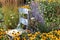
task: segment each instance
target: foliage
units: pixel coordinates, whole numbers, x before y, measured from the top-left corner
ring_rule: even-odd
[[[4,18],[4,22],[6,26],[6,28],[11,29],[16,28],[18,23],[18,11],[17,7],[13,7],[6,6],[2,7],[3,9]]]
[[[55,30],[55,29],[60,29],[60,4],[56,2],[50,2],[50,3],[45,1],[45,2],[42,2],[40,3],[39,7],[42,7],[39,9],[40,12],[42,11],[45,14],[43,16],[45,21],[45,25],[42,25],[41,23],[38,22],[38,21],[35,21],[35,20],[31,21],[32,23],[30,23],[30,29],[32,29],[35,30],[36,32],[34,32],[32,31],[31,33],[30,30],[26,30],[29,31],[29,32],[21,34],[23,35],[17,36],[14,38],[14,40],[60,40],[60,30]],[[18,23],[18,11],[17,11],[17,7],[14,8],[13,7],[7,7],[5,6],[3,7],[4,20],[5,20],[5,24],[7,28],[16,28]],[[3,31],[4,29],[0,29],[0,40],[10,40],[8,39],[10,37],[6,35],[5,31]],[[28,5],[22,8],[26,8],[26,7],[29,8]],[[43,11],[42,10],[40,10],[43,7]],[[38,32],[36,30],[38,30]],[[52,29],[53,31],[51,31]],[[43,32],[42,34],[41,32]],[[48,32],[47,34],[46,32]],[[16,34],[13,34],[16,35]],[[35,22],[37,22],[35,23]],[[37,27],[35,28],[35,27]],[[34,21],[34,22],[33,22]],[[32,26],[32,27],[31,27]],[[18,35],[18,34],[17,34]],[[6,35],[6,36],[5,35]],[[6,37],[6,38],[5,38]]]
[[[39,32],[31,33],[23,33],[22,35],[13,37],[14,40],[60,40],[60,30],[53,30],[55,31],[51,31],[48,33],[42,33],[38,31]],[[4,30],[5,29],[0,29],[0,39],[3,40],[1,39],[6,40],[11,40],[8,38],[11,38],[7,35],[6,34]],[[15,35],[15,34],[14,33],[14,35]],[[17,35],[18,35],[18,34],[17,33]]]
[[[60,23],[59,24],[60,20],[60,13],[59,15],[60,11],[59,13],[60,8],[60,4],[56,2],[49,2],[51,3],[44,1],[46,2],[41,2],[40,5],[41,3],[40,7],[44,6],[43,7],[44,11],[43,9],[44,13],[45,26],[47,27],[47,30],[45,29],[42,30],[46,30],[46,31],[58,29],[60,26],[59,27]],[[57,12],[57,10],[58,10],[58,11]]]
[[[3,21],[3,17],[2,8],[0,8],[0,21]],[[3,22],[0,22],[0,28],[4,25]]]
[[[2,8],[0,8],[0,20],[3,19],[2,10]]]

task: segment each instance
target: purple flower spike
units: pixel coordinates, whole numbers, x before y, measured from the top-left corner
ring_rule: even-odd
[[[39,22],[44,24],[44,20],[42,16],[39,11],[38,7],[38,3],[33,1],[32,1],[30,6],[31,8],[32,16],[36,18],[35,19],[39,21]]]

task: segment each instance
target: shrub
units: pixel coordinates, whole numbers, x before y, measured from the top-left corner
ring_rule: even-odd
[[[60,19],[59,16],[60,18],[60,13],[59,15],[60,11],[59,13],[60,8],[60,4],[57,2],[49,2],[51,3],[47,2],[41,2],[42,6],[43,4],[44,11],[43,9],[44,13],[45,24],[48,29],[47,31],[50,30],[54,30],[59,28],[60,26],[59,27],[60,23],[59,24],[60,20],[59,22]]]
[[[16,28],[18,23],[18,11],[17,7],[13,7],[5,6],[3,8],[4,18],[4,22],[7,28],[10,29]]]

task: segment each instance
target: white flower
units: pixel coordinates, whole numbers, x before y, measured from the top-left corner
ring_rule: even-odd
[[[11,25],[11,23],[8,24]]]
[[[32,17],[31,20],[34,20],[36,18]]]
[[[13,19],[15,17],[12,16],[11,18]]]
[[[11,13],[10,16],[13,16]]]
[[[7,21],[10,22],[10,20]]]

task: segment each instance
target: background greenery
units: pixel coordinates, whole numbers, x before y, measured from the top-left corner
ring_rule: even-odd
[[[46,1],[45,2],[41,2],[42,3],[42,5],[40,5],[42,7],[43,6],[43,8],[44,10],[43,11],[44,11],[44,21],[45,21],[45,26],[46,28],[45,28],[46,32],[52,31],[51,30],[56,30],[56,29],[60,29],[60,3],[57,2],[50,2],[50,3]],[[40,29],[42,28],[42,25]],[[44,27],[43,27],[44,28]],[[44,30],[44,29],[43,29]]]
[[[39,7],[43,7],[41,6],[43,5],[44,11],[44,15],[45,25],[44,26],[45,28],[42,27],[41,25],[37,24],[38,28],[42,31],[43,30],[44,32],[44,30],[49,31],[53,30],[58,29],[60,28],[60,3],[56,2],[50,2],[50,3],[45,1],[40,3],[42,4],[42,5],[39,5]],[[18,8],[16,7],[12,7],[7,6],[0,8],[0,19],[3,19],[4,17],[4,23],[7,28],[16,28],[18,23]],[[3,10],[3,11],[2,12],[2,10]],[[2,16],[2,14],[3,14],[3,15]],[[43,29],[42,29],[42,28],[43,28]]]
[[[7,28],[10,29],[16,28],[18,23],[18,12],[17,7],[12,8],[14,7],[12,7],[6,6],[1,8],[3,8],[4,19],[4,23]]]

